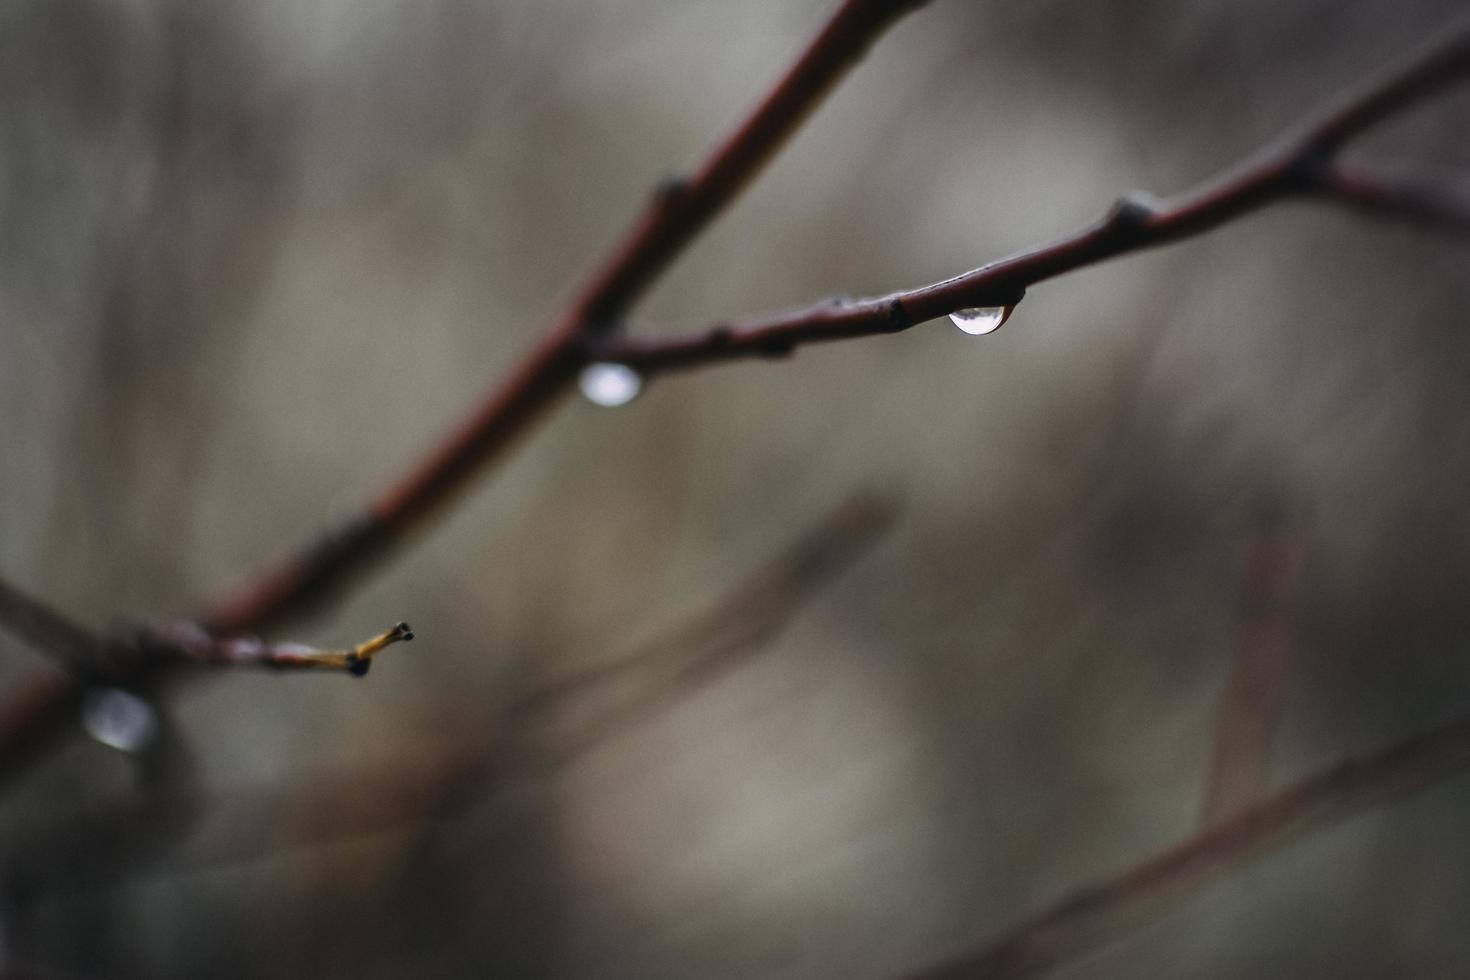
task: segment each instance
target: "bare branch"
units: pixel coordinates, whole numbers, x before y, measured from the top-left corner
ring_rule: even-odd
[[[142,655],[149,661],[172,661],[211,666],[255,666],[281,670],[322,669],[340,669],[359,677],[368,674],[374,656],[390,645],[413,640],[415,635],[408,623],[402,622],[348,650],[322,649],[299,643],[268,644],[253,636],[221,638],[213,636],[197,624],[182,619],[151,625],[144,629],[139,640]]]
[[[259,570],[235,590],[212,602],[199,620],[213,636],[236,636],[262,630],[323,600],[361,570],[381,559],[400,538],[438,512],[561,395],[587,360],[586,337],[616,328],[627,306],[636,300],[690,241],[743,189],[839,80],[891,23],[923,0],[843,0],[765,96],[707,156],[688,179],[661,184],[646,209],[577,293],[577,298],[515,369],[438,445],[372,501],[361,514],[316,537],[295,553]],[[39,674],[0,702],[0,780],[58,730],[80,698],[79,688]],[[173,660],[166,658],[135,665],[134,675],[146,674]]]
[[[850,302],[829,301],[664,339],[616,338],[598,341],[591,351],[593,359],[630,365],[647,374],[734,359],[786,356],[803,344],[893,333],[968,308],[1011,307],[1020,301],[1028,287],[1089,265],[1190,237],[1281,200],[1309,195],[1367,205],[1371,192],[1331,166],[1334,155],[1352,138],[1470,74],[1470,27],[1462,27],[1451,37],[1243,163],[1166,203],[1137,194],[1123,196],[1099,222],[1059,241],[1012,256],[949,279],[879,297]],[[1460,212],[1441,197],[1435,201],[1445,218]],[[1400,188],[1395,201],[1398,209],[1408,208],[1407,191]],[[1379,191],[1377,211],[1389,210],[1389,194]],[[1434,212],[1427,200],[1419,200],[1421,216]]]
[[[202,620],[215,633],[226,634],[258,631],[320,599],[356,571],[378,559],[402,535],[439,510],[561,394],[586,360],[584,339],[615,330],[628,307],[639,298],[669,264],[750,181],[890,23],[916,5],[918,0],[844,0],[767,94],[685,180],[665,181],[655,192],[647,208],[589,278],[543,340],[443,443],[436,447],[370,504],[364,513],[276,565],[267,568],[212,605]]]
[[[709,606],[614,659],[538,689],[510,708],[506,727],[512,738],[527,743],[530,765],[541,764],[543,755],[555,762],[566,761],[599,744],[762,649],[787,625],[814,593],[872,547],[893,522],[898,508],[892,500],[862,493],[849,500]],[[567,708],[573,711],[573,725],[553,725]]]
[[[1342,762],[1292,785],[1233,817],[1123,872],[1079,890],[975,952],[912,975],[917,980],[948,978],[1015,978],[1036,976],[1120,937],[1122,933],[1175,907],[1180,897],[1304,835],[1338,823],[1460,773],[1470,766],[1470,716],[1465,716],[1377,753]]]
[[[1296,534],[1279,508],[1270,505],[1257,514],[1246,561],[1243,630],[1232,672],[1219,712],[1211,774],[1203,812],[1203,825],[1212,825],[1261,797],[1265,788],[1270,742],[1280,711],[1289,640],[1290,602],[1298,550]]]
[[[89,666],[96,662],[103,648],[101,639],[65,615],[0,579],[0,626],[39,651],[55,658],[64,665],[73,668]]]
[[[1325,171],[1322,177],[1323,193],[1343,203],[1377,216],[1403,219],[1410,222],[1459,234],[1470,235],[1470,180],[1456,185],[1419,177],[1395,176],[1373,173],[1365,169],[1335,165]]]
[[[1333,156],[1352,140],[1464,78],[1466,61],[1470,56],[1470,20],[1446,30],[1442,39],[1431,43],[1397,68],[1362,84],[1357,91],[1345,94],[1338,103],[1306,126],[1287,143],[1314,152],[1322,159]]]
[[[609,340],[625,311],[754,174],[885,27],[913,6],[915,0],[845,0],[764,99],[710,154],[689,180],[666,185],[546,335],[452,434],[371,502],[361,515],[247,579],[244,585],[210,605],[200,622],[213,635],[240,635],[264,628],[321,601],[387,553],[402,537],[439,511],[567,389],[579,369],[594,360],[614,360],[653,372],[741,357],[784,355],[803,343],[894,332],[972,306],[1014,306],[1029,286],[1084,266],[1200,233],[1280,199],[1309,195],[1336,199],[1326,175],[1333,156],[1349,139],[1429,96],[1470,70],[1470,27],[1457,29],[1445,42],[1375,83],[1276,146],[1171,203],[1158,204],[1139,196],[1123,197],[1099,223],[1060,241],[931,285],[855,303],[830,303],[667,340]],[[40,676],[0,708],[0,773],[12,766],[12,748],[35,741],[34,728],[56,729],[77,689]],[[151,661],[133,668],[134,681],[160,666]]]

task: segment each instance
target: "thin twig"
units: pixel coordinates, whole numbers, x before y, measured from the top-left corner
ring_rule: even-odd
[[[1116,939],[1129,929],[1177,907],[1180,897],[1304,835],[1338,823],[1460,773],[1470,766],[1470,716],[1465,716],[1377,753],[1342,762],[1296,783],[1230,819],[1122,872],[1081,889],[976,951],[912,975],[915,980],[1034,977]]]
[[[1244,626],[1233,668],[1219,712],[1211,771],[1201,822],[1208,827],[1260,798],[1265,789],[1270,742],[1280,711],[1288,650],[1291,594],[1298,552],[1297,536],[1282,508],[1272,504],[1260,509],[1252,532],[1245,569]]]
[[[745,660],[768,644],[817,591],[871,548],[891,526],[897,514],[897,504],[886,498],[861,493],[850,499],[705,608],[610,661],[540,687],[511,707],[504,722],[524,766],[536,767],[570,761]]]
[[[199,620],[215,636],[237,636],[262,631],[326,598],[358,572],[382,558],[396,541],[441,509],[563,393],[587,358],[586,337],[614,330],[625,311],[714,216],[742,190],[888,26],[923,0],[843,0],[770,90],[687,178],[661,183],[646,209],[577,293],[577,297],[539,343],[448,437],[377,496],[359,516],[345,521],[291,555],[248,576],[244,583],[209,605]],[[0,700],[0,781],[12,775],[63,729],[80,698],[80,686],[51,675],[36,675]],[[134,665],[134,674],[148,674],[173,660],[163,658]]]
[[[99,637],[57,610],[0,579],[0,626],[37,650],[56,659],[64,666],[75,668],[94,664],[102,652],[103,643]]]
[[[191,621],[175,620],[147,626],[138,641],[143,656],[150,662],[163,663],[172,661],[207,666],[254,666],[279,670],[338,669],[359,677],[368,674],[374,656],[392,644],[414,640],[415,635],[408,623],[402,622],[350,649],[323,649],[299,643],[266,643],[252,636],[218,638]]]
[[[1138,196],[1123,197],[1100,223],[1051,245],[996,262],[955,278],[873,300],[824,305],[668,340],[609,340],[624,313],[677,254],[744,185],[834,83],[914,0],[846,0],[754,111],[719,145],[689,181],[666,185],[544,338],[457,430],[356,516],[285,560],[268,566],[208,608],[201,625],[216,635],[238,635],[262,629],[325,599],[445,505],[567,389],[578,370],[594,359],[616,360],[653,372],[739,357],[785,355],[802,343],[893,332],[972,306],[1015,304],[1028,286],[1099,261],[1201,233],[1277,200],[1308,195],[1335,197],[1326,169],[1346,141],[1463,76],[1470,67],[1470,29],[1462,28],[1399,71],[1377,81],[1284,141],[1171,204],[1156,204]],[[76,690],[52,687],[53,705],[48,711],[39,694],[52,681],[36,681],[15,704],[0,702],[0,777],[11,768],[11,747],[4,734],[33,741],[31,726],[52,725]]]
[[[1323,179],[1332,198],[1376,216],[1403,219],[1412,223],[1470,236],[1470,182],[1462,181],[1458,186],[1420,177],[1378,174],[1363,168],[1337,165],[1324,172]]]
[[[629,365],[649,374],[733,359],[783,357],[805,344],[893,333],[965,308],[1014,306],[1030,286],[1095,263],[1192,237],[1285,198],[1315,197],[1364,207],[1371,202],[1365,179],[1335,166],[1335,155],[1354,137],[1470,74],[1470,27],[1464,27],[1443,42],[1232,169],[1165,203],[1137,194],[1122,196],[1102,220],[1065,238],[942,281],[878,297],[854,301],[824,301],[804,307],[664,338],[615,337],[598,342],[593,353],[597,359]],[[1452,195],[1418,193],[1412,202],[1421,219],[1433,214],[1443,223],[1455,223],[1465,215]],[[1406,188],[1393,195],[1380,187],[1374,211],[1407,210],[1410,205]]]
[[[655,191],[645,211],[589,278],[546,336],[455,432],[376,498],[363,513],[276,565],[270,566],[210,606],[202,620],[213,633],[228,634],[261,630],[323,598],[352,574],[380,557],[394,541],[440,509],[566,389],[578,369],[586,364],[586,339],[615,331],[628,309],[725,205],[745,187],[883,31],[918,0],[845,0],[748,116],[720,141],[688,178],[665,179]]]
[[[0,856],[0,866],[44,883],[46,898],[111,882],[120,874],[131,876],[253,860],[287,848],[335,843],[453,817],[508,780],[533,775],[566,762],[691,691],[768,643],[816,592],[869,551],[893,524],[898,505],[887,497],[860,493],[841,505],[709,605],[606,664],[584,670],[533,691],[509,710],[503,727],[516,741],[471,753],[432,751],[415,756],[412,765],[364,770],[353,775],[325,775],[311,779],[311,821],[281,836],[281,813],[292,810],[290,794],[277,785],[231,788],[217,797],[178,782],[145,794],[116,798],[73,817],[46,814],[12,834]],[[190,622],[171,622],[149,626],[149,636],[175,655],[206,664],[243,648],[246,663],[275,667],[264,645],[211,639]],[[168,859],[143,869],[128,848],[110,846],[163,821],[170,834],[181,811],[207,815],[208,833]],[[600,699],[593,713],[569,731],[550,732],[548,718],[582,698]],[[619,698],[622,681],[633,681],[635,691]],[[532,729],[530,739],[520,739],[522,727]],[[75,860],[79,848],[88,858]]]

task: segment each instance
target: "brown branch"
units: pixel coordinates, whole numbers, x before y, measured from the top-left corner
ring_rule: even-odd
[[[586,361],[586,338],[613,332],[627,310],[724,206],[744,188],[877,37],[918,0],[845,0],[748,116],[720,141],[688,178],[667,180],[657,189],[645,211],[582,286],[575,299],[547,335],[452,435],[377,497],[361,515],[277,565],[269,567],[211,605],[203,620],[213,633],[230,634],[261,630],[323,598],[352,574],[377,559],[399,538],[439,510],[562,393]]]
[[[669,338],[611,338],[595,344],[596,359],[626,364],[648,374],[732,359],[785,356],[803,344],[891,333],[970,307],[1009,307],[1020,301],[1027,287],[1095,263],[1191,237],[1287,198],[1310,197],[1366,205],[1369,191],[1333,164],[1335,157],[1352,138],[1470,74],[1470,27],[1462,27],[1445,40],[1241,164],[1169,202],[1153,202],[1144,195],[1126,195],[1098,222],[1059,241],[991,263],[950,279],[870,299],[825,302]],[[1443,196],[1416,202],[1427,217],[1439,205],[1439,218],[1450,223],[1460,214]],[[1407,191],[1396,196],[1397,209],[1408,208]],[[1381,193],[1379,211],[1389,210],[1386,193]]]
[[[1223,822],[1123,872],[1083,888],[976,951],[912,975],[917,980],[948,978],[1015,978],[1036,976],[1120,937],[1126,931],[1174,908],[1181,897],[1304,835],[1338,823],[1463,772],[1470,764],[1470,716],[1465,716],[1377,753],[1342,762],[1303,780]]]
[[[101,654],[103,643],[99,637],[57,610],[0,579],[0,626],[37,650],[55,658],[65,666],[75,668],[93,665]]]
[[[1458,186],[1416,177],[1376,174],[1363,168],[1338,165],[1328,169],[1323,175],[1324,191],[1338,201],[1377,216],[1403,219],[1413,223],[1460,234],[1470,234],[1470,184],[1463,182]]]
[[[290,795],[280,786],[235,787],[217,796],[180,781],[145,794],[114,798],[74,817],[48,813],[14,831],[0,850],[0,867],[44,884],[46,897],[107,884],[120,876],[159,873],[256,859],[282,849],[340,842],[453,817],[508,780],[536,774],[569,761],[743,661],[778,634],[815,593],[868,552],[893,525],[898,505],[887,497],[861,493],[844,502],[709,605],[611,661],[540,687],[511,707],[502,727],[511,740],[471,753],[457,751],[420,753],[407,765],[371,769],[348,775],[323,774],[310,779],[310,806],[294,806],[314,818],[303,824],[287,820],[288,835],[283,837],[281,815],[293,809]],[[256,642],[215,640],[187,621],[151,625],[147,635],[174,656],[209,665],[221,657],[244,665],[295,666],[271,661],[270,647]],[[200,815],[209,832],[162,862],[143,867],[130,848],[111,846],[114,841],[133,840],[162,824],[172,836],[181,812]],[[597,701],[571,730],[551,729],[549,718],[584,700]],[[620,684],[631,681],[637,686],[625,696]],[[276,646],[289,658],[293,652],[287,644]]]
[[[1279,145],[1166,207],[1134,197],[1123,198],[1101,222],[1066,239],[941,282],[874,300],[820,306],[666,341],[607,340],[628,308],[721,208],[738,193],[830,88],[890,23],[915,4],[915,0],[845,0],[765,98],[686,180],[666,184],[545,337],[454,433],[375,499],[362,514],[259,573],[208,607],[201,623],[215,635],[239,635],[268,627],[325,599],[444,506],[566,390],[578,369],[595,359],[617,360],[653,372],[738,357],[784,355],[802,343],[893,332],[971,306],[1015,304],[1030,285],[1108,258],[1195,235],[1281,198],[1311,194],[1332,197],[1323,176],[1328,162],[1348,140],[1458,78],[1470,67],[1470,30],[1460,29],[1449,40],[1368,88]],[[76,695],[75,685],[56,685],[54,679],[39,678],[0,706],[0,778],[13,767],[14,746],[36,742],[36,728],[54,729]]]
[[[535,767],[566,762],[621,732],[761,650],[781,632],[812,595],[869,550],[896,520],[897,504],[886,498],[861,493],[850,499],[711,604],[614,659],[539,688],[510,707],[505,724],[515,754],[524,756],[523,766]]]
[[[1256,518],[1246,561],[1244,606],[1245,622],[1232,672],[1220,709],[1210,778],[1203,811],[1203,825],[1212,825],[1260,798],[1266,785],[1270,741],[1280,712],[1289,640],[1290,600],[1297,561],[1298,541],[1287,517],[1274,505],[1263,508]]]
[[[406,622],[401,622],[351,649],[322,649],[299,643],[266,643],[252,636],[218,638],[191,621],[174,620],[150,625],[143,630],[137,641],[138,653],[145,663],[177,663],[210,666],[253,666],[279,670],[338,669],[359,677],[367,674],[376,655],[389,645],[414,640],[415,634]]]
[[[324,600],[351,577],[382,558],[397,541],[440,510],[566,390],[577,370],[587,362],[586,337],[615,329],[626,310],[712,218],[744,188],[844,74],[891,23],[923,0],[843,0],[771,89],[686,179],[664,182],[643,213],[576,294],[577,298],[536,346],[460,425],[355,517],[344,522],[287,557],[256,572],[240,586],[209,604],[200,621],[215,636],[241,635],[263,630]],[[36,675],[0,701],[0,781],[9,776],[62,729],[80,697],[78,685],[58,682],[55,676]],[[165,658],[135,665],[133,674],[147,673],[172,660]]]

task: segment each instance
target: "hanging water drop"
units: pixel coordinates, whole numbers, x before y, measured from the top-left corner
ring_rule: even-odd
[[[136,752],[146,747],[157,734],[158,724],[154,709],[143,699],[119,688],[96,688],[87,692],[81,707],[81,719],[84,729],[97,741],[116,749],[127,752]]]
[[[1014,306],[987,306],[960,309],[950,314],[950,320],[965,333],[978,336],[991,333],[999,329],[1008,319]]]
[[[636,371],[627,365],[615,363],[594,363],[585,368],[579,376],[579,389],[586,399],[596,405],[604,407],[617,407],[629,403],[641,392],[642,378]]]

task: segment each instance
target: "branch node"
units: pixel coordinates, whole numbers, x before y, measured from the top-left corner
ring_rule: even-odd
[[[1336,148],[1311,144],[1287,162],[1283,176],[1287,185],[1300,191],[1322,191],[1328,189],[1331,175],[1336,165]]]
[[[656,206],[664,208],[671,207],[685,197],[690,188],[690,180],[684,174],[674,173],[662,176],[656,183],[653,189],[652,197]]]
[[[1132,230],[1142,230],[1164,209],[1162,203],[1155,195],[1139,190],[1131,190],[1119,196],[1110,209],[1105,219],[1105,224],[1112,228]]]
[[[912,322],[909,313],[900,299],[895,298],[888,303],[887,310],[887,332],[899,332],[910,326]]]

